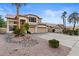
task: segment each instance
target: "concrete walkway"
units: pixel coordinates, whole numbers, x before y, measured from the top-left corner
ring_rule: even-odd
[[[68,56],[79,56],[79,36],[72,36],[60,34],[54,33],[46,33],[42,34],[37,34],[38,37],[49,40],[52,39],[56,39],[60,41],[60,44],[64,45],[68,47],[72,48],[72,49]]]
[[[79,40],[74,46],[72,49],[72,50],[69,54],[69,56],[79,56]]]

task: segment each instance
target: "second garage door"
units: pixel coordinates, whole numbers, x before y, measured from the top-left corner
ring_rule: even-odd
[[[46,27],[38,27],[38,32],[41,33],[46,32]]]

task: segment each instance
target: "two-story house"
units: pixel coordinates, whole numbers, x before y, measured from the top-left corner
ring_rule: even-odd
[[[46,24],[44,24],[40,21],[43,19],[39,17],[39,16],[31,14],[26,14],[28,15],[19,15],[19,26],[25,22],[30,24],[30,29],[28,30],[32,33],[41,33],[48,32],[48,26],[47,28]],[[6,16],[7,20],[7,33],[12,33],[13,31],[14,26],[18,25],[16,24],[15,15],[8,15]]]

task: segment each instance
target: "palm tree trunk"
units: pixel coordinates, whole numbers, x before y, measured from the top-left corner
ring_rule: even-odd
[[[65,28],[64,28],[66,31],[66,20],[64,20],[64,24]]]
[[[74,22],[73,31],[75,30],[75,26],[76,22]]]
[[[63,21],[64,29],[62,30],[66,30],[66,24],[64,19],[63,17]]]
[[[19,18],[19,5],[17,3],[16,10],[16,15],[17,25],[20,30]]]

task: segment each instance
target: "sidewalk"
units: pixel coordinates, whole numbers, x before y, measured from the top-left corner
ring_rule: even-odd
[[[79,40],[72,49],[68,56],[79,56]]]

